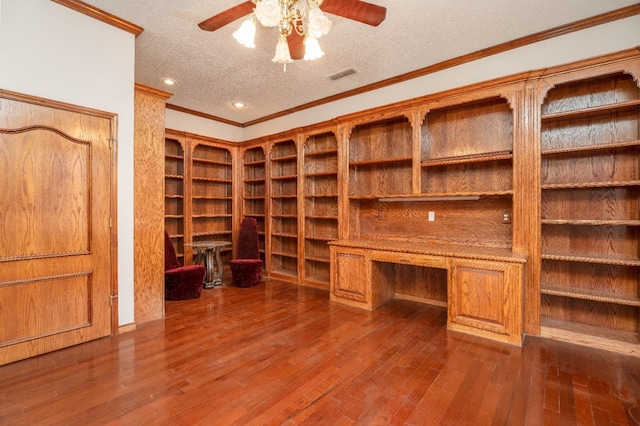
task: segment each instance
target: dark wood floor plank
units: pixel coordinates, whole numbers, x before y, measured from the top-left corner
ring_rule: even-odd
[[[446,309],[404,300],[394,300],[371,312],[331,303],[325,291],[269,278],[255,288],[240,289],[229,286],[204,291],[200,300],[166,302],[166,318],[140,325],[137,330],[0,367],[0,424],[81,424],[120,425],[141,424],[184,425],[200,424],[231,425],[420,425],[601,424],[634,425],[640,412],[640,362],[635,358],[528,336],[521,348],[446,330]]]

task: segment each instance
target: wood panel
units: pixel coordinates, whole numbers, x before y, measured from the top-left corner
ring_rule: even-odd
[[[360,202],[357,214],[359,218],[359,229],[352,234],[354,238],[359,238],[420,241],[511,248],[512,230],[511,224],[503,224],[503,213],[512,214],[512,204],[510,198],[490,198],[481,200],[449,202],[445,201],[421,202],[384,202],[368,200]],[[429,212],[434,212],[435,221],[429,221]]]
[[[135,300],[134,307],[136,324],[160,318],[164,315],[164,208],[165,165],[164,114],[166,100],[172,95],[137,84],[135,88],[134,104],[135,108],[134,139],[134,197],[136,201],[134,207],[134,278]]]

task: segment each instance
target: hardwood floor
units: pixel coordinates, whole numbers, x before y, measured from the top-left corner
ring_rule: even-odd
[[[446,330],[446,309],[396,299],[371,312],[330,303],[326,291],[268,279],[255,288],[241,289],[228,286],[204,291],[200,300],[166,303],[166,319],[143,324],[135,331],[0,367],[0,425],[65,424],[261,425],[265,424],[382,425],[480,425],[595,424],[634,425],[640,421],[640,359],[528,336],[522,349]]]

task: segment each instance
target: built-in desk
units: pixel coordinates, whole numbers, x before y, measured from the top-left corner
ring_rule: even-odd
[[[395,279],[380,279],[376,266],[380,263],[400,264],[446,270],[448,328],[518,345],[522,343],[522,321],[523,267],[527,256],[513,253],[507,249],[375,240],[340,240],[330,242],[331,272],[330,297],[332,301],[372,310],[395,297]]]

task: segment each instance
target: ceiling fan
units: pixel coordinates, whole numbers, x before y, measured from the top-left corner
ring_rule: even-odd
[[[359,0],[312,0],[324,12],[342,17],[373,26],[378,26],[386,18],[386,8]],[[202,21],[198,26],[203,30],[210,31],[214,31],[242,17],[253,13],[256,6],[261,0],[253,0],[241,3],[219,14]],[[288,33],[286,37],[291,59],[302,59],[305,55],[304,37],[300,31],[296,30]],[[286,4],[295,5],[301,1],[298,0],[279,0],[280,7],[287,7]]]

